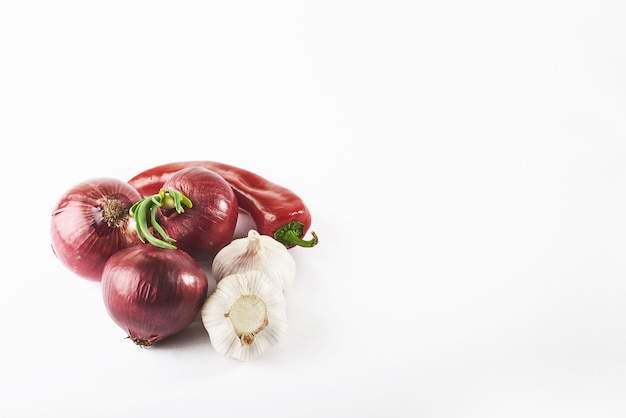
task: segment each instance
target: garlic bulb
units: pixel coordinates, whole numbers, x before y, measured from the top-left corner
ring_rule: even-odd
[[[254,228],[248,232],[247,237],[239,238],[234,240],[216,254],[212,263],[212,274],[218,282],[224,277],[231,274],[242,273],[251,270],[260,270],[279,283],[282,288],[284,295],[288,293],[292,286],[296,272],[296,262],[285,246],[270,236],[259,234]]]
[[[226,357],[245,361],[258,356],[267,349],[277,344],[286,331],[287,324],[286,313],[286,298],[281,288],[264,273],[257,270],[252,270],[244,273],[228,275],[222,278],[217,284],[216,290],[208,297],[201,309],[201,315],[202,321],[209,335],[211,343],[217,352]]]

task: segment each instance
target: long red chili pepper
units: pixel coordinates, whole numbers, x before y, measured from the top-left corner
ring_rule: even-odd
[[[270,181],[250,171],[224,163],[209,161],[182,161],[155,166],[136,175],[127,182],[144,196],[157,194],[167,179],[175,173],[184,168],[195,166],[204,167],[222,176],[230,185],[234,191],[240,208],[246,211],[256,224],[256,229],[260,234],[272,236],[288,248],[296,246],[312,247],[318,243],[317,235],[311,231],[312,239],[308,240],[303,239],[311,224],[311,215],[303,200],[291,190]]]

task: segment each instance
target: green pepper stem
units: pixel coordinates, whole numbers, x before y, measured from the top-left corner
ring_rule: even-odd
[[[192,202],[180,192],[170,187],[167,192],[161,188],[158,194],[144,198],[132,205],[129,211],[130,216],[134,218],[137,226],[137,233],[141,242],[145,243],[147,242],[158,247],[168,249],[177,249],[172,243],[177,241],[169,236],[157,221],[156,216],[156,212],[159,208],[170,209],[175,208],[178,214],[184,213],[183,205],[192,208]],[[150,219],[150,224],[153,228],[163,239],[156,238],[151,232],[148,223],[148,215]]]
[[[304,230],[304,226],[301,222],[293,221],[288,224],[280,228],[275,232],[274,237],[276,240],[284,245],[288,248],[295,246],[307,247],[308,248],[315,246],[318,242],[318,238],[316,233],[311,231],[312,239],[308,240],[303,240]]]

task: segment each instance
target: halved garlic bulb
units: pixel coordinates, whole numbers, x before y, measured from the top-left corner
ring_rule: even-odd
[[[200,312],[202,321],[209,335],[210,341],[217,352],[226,357],[245,361],[258,356],[267,349],[277,344],[285,333],[287,328],[286,309],[286,298],[280,286],[268,277],[264,272],[257,270],[251,270],[244,273],[233,274],[225,276],[217,284],[215,291],[207,298]]]
[[[224,277],[231,274],[242,273],[251,270],[259,270],[268,275],[272,280],[276,280],[282,288],[283,293],[287,294],[291,288],[296,274],[296,262],[285,246],[270,236],[260,234],[252,228],[246,237],[235,239],[216,254],[212,263],[212,274],[218,282]]]

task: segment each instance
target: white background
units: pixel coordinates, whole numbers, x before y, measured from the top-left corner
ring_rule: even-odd
[[[6,1],[0,7],[0,126],[3,190],[0,393],[3,417],[241,417],[626,417],[626,9],[621,1],[478,1],[163,2]],[[313,249],[293,249],[299,271],[288,301],[289,331],[283,342],[247,364],[218,356],[200,324],[147,350],[135,347],[109,318],[101,302],[100,285],[71,275],[52,255],[49,238],[50,212],[62,193],[78,182],[101,175],[126,179],[155,164],[192,158],[219,161],[247,168],[297,192],[308,204],[321,243]]]

